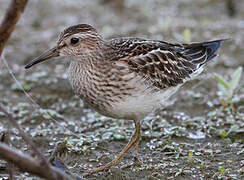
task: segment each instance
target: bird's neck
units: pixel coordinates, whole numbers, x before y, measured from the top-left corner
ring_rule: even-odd
[[[78,95],[80,93],[78,92],[83,92],[87,90],[91,85],[92,87],[91,81],[94,77],[95,76],[103,76],[105,72],[103,71],[109,70],[111,63],[112,58],[111,58],[115,52],[114,51],[106,42],[107,41],[103,41],[103,43],[98,45],[96,50],[92,51],[85,52],[84,54],[80,56],[72,57],[73,58],[71,61],[69,69],[69,79],[73,88]]]
[[[98,74],[100,74],[100,70],[103,68],[99,68],[102,64],[103,62],[100,60],[87,57],[86,59],[80,60],[72,60],[69,67],[69,80],[76,94],[85,98],[84,95],[86,95],[86,92],[88,89],[93,87],[93,84],[91,83],[94,83],[91,79]]]
[[[86,82],[88,82],[88,69],[86,68],[91,68],[88,65],[88,61],[85,62],[77,60],[72,60],[70,63],[68,74],[69,80],[71,85],[73,89],[77,95],[80,95],[80,92],[84,91],[85,85],[86,87]]]

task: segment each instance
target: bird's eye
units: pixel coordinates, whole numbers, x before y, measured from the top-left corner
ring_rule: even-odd
[[[74,45],[78,43],[79,42],[79,38],[71,38],[71,41],[70,41],[72,45]]]

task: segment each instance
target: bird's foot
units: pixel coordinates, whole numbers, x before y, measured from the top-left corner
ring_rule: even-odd
[[[118,162],[110,161],[112,162],[110,162],[107,164],[103,166],[86,171],[88,172],[86,173],[91,174],[103,171],[112,167],[118,164]]]

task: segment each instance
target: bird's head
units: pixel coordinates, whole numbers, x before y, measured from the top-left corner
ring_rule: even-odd
[[[60,34],[59,39],[56,46],[44,52],[39,56],[28,63],[25,67],[27,69],[38,63],[42,62],[51,58],[59,56],[72,57],[70,58],[75,57],[82,56],[86,56],[95,52],[100,48],[102,43],[103,43],[103,39],[102,38],[92,26],[85,24],[77,24],[79,25],[71,26],[69,27],[62,32]],[[79,58],[72,58],[75,59],[79,60]]]

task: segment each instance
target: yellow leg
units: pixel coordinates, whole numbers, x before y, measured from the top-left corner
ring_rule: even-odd
[[[116,165],[130,149],[132,147],[135,145],[137,146],[136,148],[137,154],[138,152],[138,148],[140,137],[140,131],[141,127],[140,122],[136,121],[134,121],[135,125],[135,131],[133,135],[128,143],[116,157],[109,163],[105,165],[88,171],[88,173],[94,173],[102,171]]]
[[[121,120],[121,133],[124,137],[125,133],[124,122],[126,120]]]
[[[136,143],[135,145],[134,156],[134,160],[137,165],[137,166],[142,164],[142,160],[139,156],[139,148],[140,138],[139,139]],[[139,136],[140,137],[140,133]]]
[[[140,135],[140,130],[139,132],[139,138],[137,142],[135,144],[134,156],[137,157],[139,153],[139,149],[140,137],[141,133]]]

